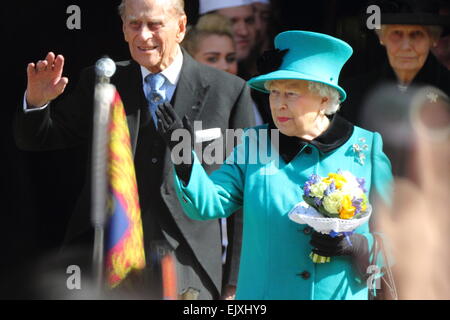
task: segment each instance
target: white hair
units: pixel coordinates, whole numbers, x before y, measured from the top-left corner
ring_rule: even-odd
[[[311,81],[307,81],[308,83],[308,88],[312,93],[316,94],[321,97],[325,97],[328,98],[327,108],[325,110],[325,115],[331,115],[335,113],[339,110],[340,106],[340,95],[338,90],[326,84],[318,82]],[[267,90],[270,90],[270,87],[273,80],[269,81],[266,81],[264,85]],[[296,80],[295,78],[291,80]],[[288,80],[290,79],[285,79]]]
[[[185,15],[184,6],[184,0],[170,0],[171,4],[170,2],[169,7],[173,8],[179,15]],[[123,19],[125,15],[125,12],[126,0],[122,0],[119,6],[118,7],[118,11],[121,18]],[[166,2],[168,1],[166,0],[165,0]]]

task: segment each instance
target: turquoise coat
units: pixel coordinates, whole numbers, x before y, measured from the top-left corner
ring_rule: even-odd
[[[343,145],[327,153],[322,152],[313,144],[308,145],[313,149],[305,152],[307,146],[303,147],[293,159],[287,163],[278,154],[278,149],[272,146],[268,137],[266,124],[247,131],[244,141],[235,148],[225,163],[208,177],[195,155],[192,174],[186,187],[175,174],[175,188],[185,213],[192,219],[203,220],[227,217],[239,208],[243,206],[244,224],[242,247],[236,299],[368,299],[368,290],[365,282],[360,279],[349,257],[332,257],[331,263],[315,264],[308,258],[312,248],[309,243],[311,236],[305,229],[306,225],[301,225],[289,220],[287,213],[302,200],[302,186],[312,173],[324,176],[339,169],[351,171],[356,177],[364,177],[366,181],[365,187],[371,194],[376,189],[381,196],[387,196],[392,178],[390,162],[382,150],[382,140],[379,134],[355,127]],[[256,152],[254,141],[258,141],[258,151],[264,146],[275,154],[271,161],[251,161]],[[369,248],[374,243],[368,222],[355,231],[368,238]],[[366,150],[355,152],[355,144],[362,148],[366,145]]]

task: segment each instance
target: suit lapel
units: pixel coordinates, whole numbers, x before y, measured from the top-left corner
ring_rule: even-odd
[[[111,80],[116,87],[123,101],[127,117],[133,151],[135,151],[140,126],[146,125],[151,119],[142,84],[142,76],[139,65],[132,60],[117,63],[118,69],[116,73]],[[208,83],[204,78],[199,70],[199,63],[194,60],[183,48],[183,65],[181,71],[179,80],[171,102],[181,119],[186,114],[192,122],[198,118],[202,111],[210,87]],[[167,152],[165,158],[163,172],[163,186],[168,181],[167,176],[172,166],[169,152]]]
[[[139,65],[134,60],[117,63],[118,69],[116,73],[111,80],[115,84],[124,104],[125,108],[133,151],[135,151],[140,126],[147,124],[151,119],[142,85],[142,76]],[[186,115],[193,121],[197,119],[203,108],[203,104],[206,96],[209,89],[209,85],[198,70],[199,66],[197,62],[191,58],[183,48],[183,65],[175,92],[171,102],[180,118]],[[164,178],[167,173],[167,164],[164,169]]]
[[[204,106],[209,89],[209,85],[202,76],[200,71],[198,70],[199,65],[187,52],[183,50],[183,65],[178,83],[177,88],[172,99],[172,104],[176,112],[181,119],[184,115],[188,116],[192,123],[199,117]],[[172,181],[167,177],[172,167],[172,163],[170,159],[170,153],[167,151],[165,158],[163,172],[163,186],[168,180]]]
[[[199,66],[197,62],[192,59],[187,52],[183,50],[183,66],[181,70],[180,76],[174,96],[172,100],[172,105],[181,119],[186,114],[192,121],[197,118],[201,112],[209,86],[198,70]]]

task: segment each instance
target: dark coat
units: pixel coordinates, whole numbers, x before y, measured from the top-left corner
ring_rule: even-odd
[[[400,136],[393,137],[391,131],[387,129],[389,125],[399,128],[409,128],[408,105],[408,97],[410,92],[423,85],[431,85],[440,89],[448,95],[450,91],[450,72],[441,65],[434,56],[430,53],[423,67],[418,73],[408,88],[406,94],[402,94],[397,85],[397,78],[387,60],[379,67],[371,72],[354,77],[344,81],[342,85],[347,92],[347,100],[342,103],[340,113],[351,122],[366,129],[380,132],[384,139],[384,150],[392,163],[392,169],[395,176],[410,176],[410,172],[412,145],[410,139],[412,133],[402,138],[402,143],[395,142]],[[374,105],[375,96],[381,93],[378,100],[388,99],[389,103],[381,105]]]
[[[342,86],[347,93],[347,99],[342,103],[340,113],[344,117],[355,125],[364,127],[362,120],[364,104],[370,93],[380,86],[390,83],[396,83],[397,79],[393,70],[390,66],[386,57],[385,62],[367,74],[363,74],[347,79],[342,82]],[[426,85],[431,85],[440,89],[448,95],[450,94],[450,72],[438,62],[436,58],[430,52],[425,64],[415,77],[411,84],[415,86]]]
[[[173,166],[170,160],[170,154],[156,131],[150,116],[142,87],[142,78],[139,65],[133,61],[117,62],[117,70],[111,80],[120,94],[125,108],[135,160],[137,179],[143,218],[144,238],[147,230],[152,228],[146,221],[151,221],[148,215],[157,214],[162,233],[174,250],[182,250],[186,265],[199,277],[193,285],[190,279],[178,279],[181,284],[179,290],[183,291],[189,287],[207,291],[211,294],[198,297],[217,297],[221,290],[222,278],[221,250],[219,225],[217,221],[205,222],[192,221],[184,214],[174,191],[172,175]],[[244,81],[236,77],[197,63],[183,50],[183,65],[177,87],[171,102],[180,118],[186,115],[192,120],[201,120],[203,129],[219,127],[224,134],[225,128],[243,128],[253,125],[254,120],[249,91]],[[92,135],[93,101],[95,79],[94,68],[90,67],[83,71],[76,89],[66,97],[52,102],[50,107],[40,112],[25,113],[20,110],[17,115],[15,123],[15,136],[17,145],[23,150],[42,150],[61,149],[80,144],[90,144]],[[92,243],[93,230],[90,223],[89,197],[90,191],[88,185],[83,191],[68,228],[66,244]],[[150,197],[154,200],[152,206],[148,206],[144,201]],[[206,172],[210,172],[218,167],[205,165]],[[150,184],[146,177],[152,173],[156,175]],[[143,156],[150,156],[154,154],[154,158],[143,161]],[[152,168],[150,162],[156,163],[156,167]],[[144,151],[139,155],[140,148]]]

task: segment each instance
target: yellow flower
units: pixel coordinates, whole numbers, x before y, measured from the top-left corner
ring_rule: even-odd
[[[361,211],[365,212],[367,210],[367,206],[364,202],[364,204],[362,204],[361,209]]]
[[[324,182],[330,185],[333,180],[337,189],[341,189],[344,184],[348,182],[347,181],[345,177],[343,175],[335,173],[329,173],[327,178],[324,178],[323,181]]]
[[[368,201],[367,197],[363,192],[362,197],[363,201],[361,205],[361,211],[363,211],[363,212],[367,210],[367,205]]]
[[[349,219],[353,218],[356,208],[352,205],[352,201],[349,195],[345,195],[342,200],[340,212],[339,210],[339,217],[342,219]]]

